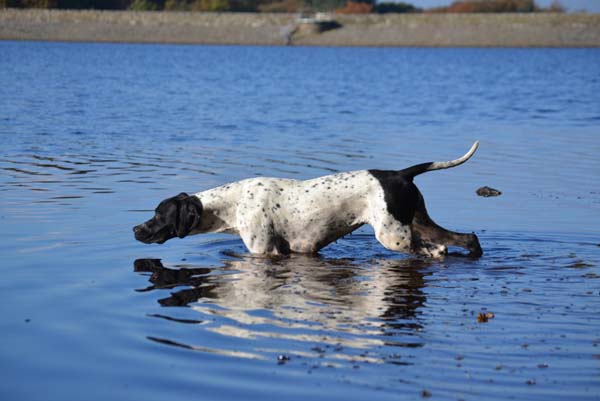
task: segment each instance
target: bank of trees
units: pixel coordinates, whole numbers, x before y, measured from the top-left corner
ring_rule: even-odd
[[[448,6],[425,10],[420,9],[409,3],[401,2],[366,0],[220,0],[0,0],[0,7],[27,8],[86,9],[100,9],[119,10],[123,9],[138,10],[173,10],[227,12],[297,12],[324,11],[351,14],[380,13],[434,12],[439,13],[516,12],[538,12],[542,11],[563,12],[564,8],[557,0],[548,8],[540,8],[534,0],[466,0],[454,1]]]
[[[431,12],[460,13],[481,13],[528,12],[564,12],[565,10],[558,0],[556,0],[547,8],[542,8],[533,0],[488,0],[464,1],[455,1],[447,7],[441,7],[429,10]]]

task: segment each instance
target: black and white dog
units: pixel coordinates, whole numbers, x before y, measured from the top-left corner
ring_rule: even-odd
[[[476,141],[465,155],[453,161],[423,163],[401,170],[368,170],[340,173],[303,181],[298,180],[260,177],[243,180],[191,195],[184,193],[162,201],[155,210],[155,216],[146,222],[134,227],[135,238],[145,243],[163,243],[171,238],[210,232],[222,232],[240,235],[249,252],[263,254],[315,253],[330,243],[366,224],[373,226],[377,240],[386,248],[394,251],[415,253],[429,257],[441,257],[447,253],[447,246],[458,246],[468,250],[470,256],[477,257],[483,255],[477,235],[456,233],[440,227],[428,216],[422,195],[413,182],[414,177],[425,172],[458,166],[468,160],[479,146]]]

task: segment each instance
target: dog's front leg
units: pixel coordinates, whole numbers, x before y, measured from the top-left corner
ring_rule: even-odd
[[[242,228],[240,231],[240,235],[245,245],[251,253],[258,254],[267,254],[271,255],[290,254],[290,247],[288,242],[275,231],[272,223],[267,224],[260,224],[255,228]]]

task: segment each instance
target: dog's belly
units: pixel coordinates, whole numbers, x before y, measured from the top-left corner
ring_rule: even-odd
[[[289,244],[290,249],[292,252],[303,253],[314,253],[329,244],[350,233],[364,224],[361,223],[332,229],[324,226],[321,230],[309,230],[295,237],[290,239]]]
[[[264,178],[247,181],[243,191],[243,198],[238,206],[238,222],[242,236],[251,250],[258,252],[270,252],[270,249],[278,249],[282,252],[313,253],[339,238],[353,231],[366,222],[364,213],[367,208],[367,195],[373,182],[365,172],[352,172],[339,174],[306,181]]]

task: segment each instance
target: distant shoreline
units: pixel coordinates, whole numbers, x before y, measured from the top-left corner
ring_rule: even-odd
[[[0,9],[0,40],[64,41],[85,42],[261,45],[346,46],[435,47],[600,47],[600,14],[561,14],[539,13],[507,14],[397,14],[369,15],[333,15],[341,27],[320,33],[310,29],[298,29],[297,14],[261,13],[231,13],[153,12],[80,10]]]

